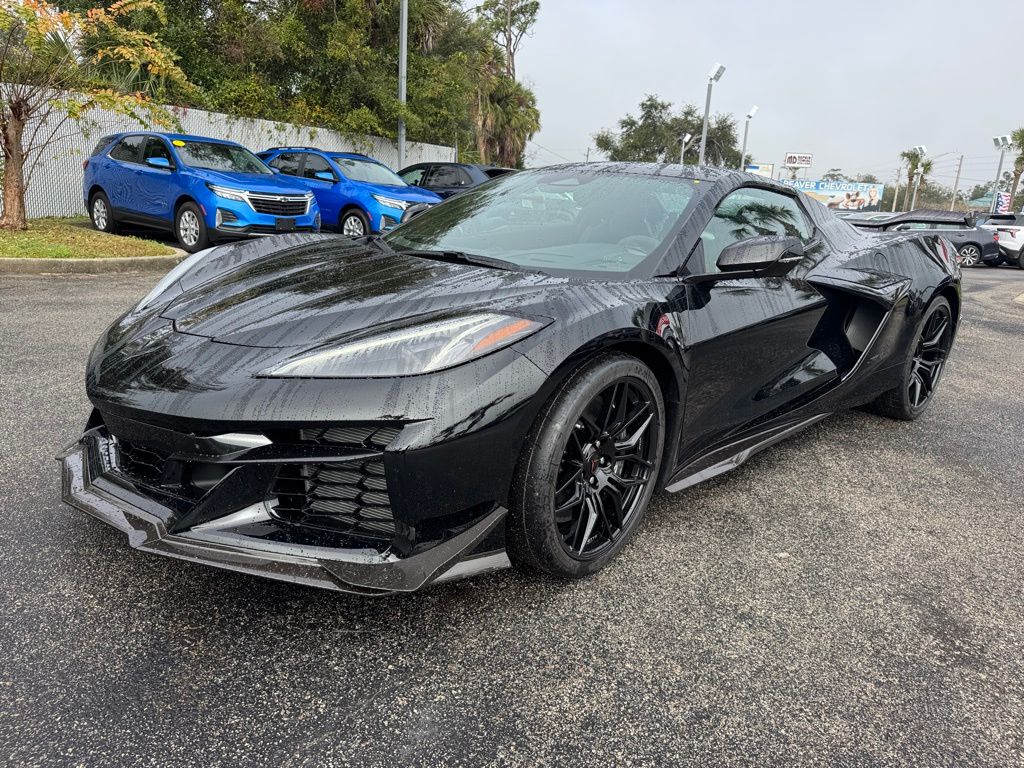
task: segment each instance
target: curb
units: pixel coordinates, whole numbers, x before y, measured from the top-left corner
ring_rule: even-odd
[[[1019,295],[1013,300],[1017,303],[1024,304],[1024,293],[1023,293]]]
[[[166,272],[183,260],[188,254],[182,252],[167,256],[141,257],[121,257],[86,259],[11,258],[0,257],[0,274],[88,274],[138,272]]]

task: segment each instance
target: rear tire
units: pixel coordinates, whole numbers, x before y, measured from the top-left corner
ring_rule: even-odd
[[[962,246],[958,252],[961,267],[973,267],[977,265],[981,259],[981,250],[977,245],[968,243]]]
[[[118,230],[117,224],[113,217],[113,212],[109,200],[103,191],[97,191],[90,200],[89,207],[90,218],[95,229],[110,234],[116,234]]]
[[[1024,247],[1023,245],[1019,252],[1018,250],[1018,255],[1016,261],[1016,266],[1020,269],[1024,270]]]
[[[867,408],[879,415],[898,420],[911,421],[921,416],[931,403],[941,378],[952,343],[954,329],[950,304],[944,297],[937,297],[930,304],[916,327],[915,340],[908,354],[900,384],[882,395]]]
[[[544,573],[560,578],[581,578],[599,570],[621,551],[643,518],[658,481],[664,447],[665,411],[660,386],[652,371],[637,359],[623,354],[608,354],[589,362],[570,375],[542,411],[529,434],[517,468],[506,526],[506,546],[510,560],[519,570]]]
[[[210,243],[209,236],[202,212],[196,204],[191,202],[185,202],[179,208],[175,217],[175,235],[182,248],[191,254],[209,247]]]

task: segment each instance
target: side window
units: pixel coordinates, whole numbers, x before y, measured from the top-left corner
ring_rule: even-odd
[[[788,196],[760,189],[746,188],[732,192],[720,202],[713,216],[700,236],[700,242],[691,259],[690,271],[699,274],[713,274],[718,272],[717,261],[721,253],[728,245],[758,236],[776,235],[797,237],[806,244],[813,238],[813,227],[798,203]]]
[[[431,187],[445,187],[468,186],[470,182],[468,176],[461,169],[456,166],[446,165],[439,165],[434,167],[429,177],[427,184]]]
[[[307,154],[303,173],[303,177],[316,180],[318,172],[327,172],[336,177],[336,175],[326,159],[319,155],[313,154]]]
[[[161,139],[151,137],[147,142],[143,157],[144,162],[149,159],[159,157],[164,158],[170,163],[172,167],[175,165],[174,160],[166,143]]]
[[[427,168],[422,166],[411,169],[400,176],[409,185],[421,186],[426,169]]]
[[[127,136],[119,142],[110,152],[110,158],[124,162],[138,163],[141,149],[143,144],[148,138],[143,135]]]
[[[271,167],[279,170],[282,174],[298,176],[301,162],[301,154],[297,153],[282,153],[268,163]]]
[[[108,135],[101,138],[92,151],[89,157],[92,157],[100,153],[112,140],[113,136]]]

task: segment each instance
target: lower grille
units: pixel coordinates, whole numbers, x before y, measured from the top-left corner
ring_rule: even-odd
[[[119,440],[117,444],[120,459],[119,466],[120,471],[130,479],[149,485],[156,485],[160,483],[169,454],[131,442]]]

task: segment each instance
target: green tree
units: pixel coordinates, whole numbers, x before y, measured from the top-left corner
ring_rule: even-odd
[[[1018,202],[1017,190],[1020,184],[1021,178],[1024,173],[1024,128],[1019,128],[1011,134],[1011,145],[1016,154],[1014,161],[1013,168],[1012,182],[1009,188],[1011,200],[1011,210],[1014,212],[1020,211],[1022,207],[1022,202]]]
[[[825,181],[833,181],[835,182],[846,181],[846,175],[838,168],[830,168],[821,178]]]
[[[698,142],[692,141],[683,158],[680,157],[683,136],[688,133],[698,137],[701,133],[703,116],[694,105],[684,105],[677,112],[673,112],[671,103],[660,99],[654,95],[647,95],[640,104],[638,116],[628,114],[618,122],[618,131],[604,130],[593,136],[597,148],[611,160],[643,162],[698,162]],[[736,168],[740,161],[740,149],[738,145],[735,120],[732,115],[714,115],[709,122],[707,154],[711,164]]]
[[[130,22],[142,19],[145,25],[158,26],[165,20],[163,8],[154,0],[119,0],[108,7],[81,13],[63,10],[43,0],[14,0],[0,4],[0,127],[0,145],[4,170],[2,182],[3,208],[0,229],[23,229],[27,226],[24,197],[34,160],[40,151],[71,131],[93,108],[101,107],[134,117],[147,124],[170,125],[172,116],[156,104],[153,97],[163,97],[171,87],[184,94],[190,87],[171,50],[155,35]]]
[[[523,38],[530,32],[536,21],[540,5],[539,0],[485,0],[477,9],[485,25],[492,33],[496,42],[504,50],[505,72],[508,78],[514,81],[516,77],[515,58]]]
[[[901,160],[907,163],[908,174],[907,175],[907,183],[904,192],[902,208],[905,210],[909,210],[913,188],[916,180],[917,171],[924,156],[916,149],[909,149],[900,153]]]

